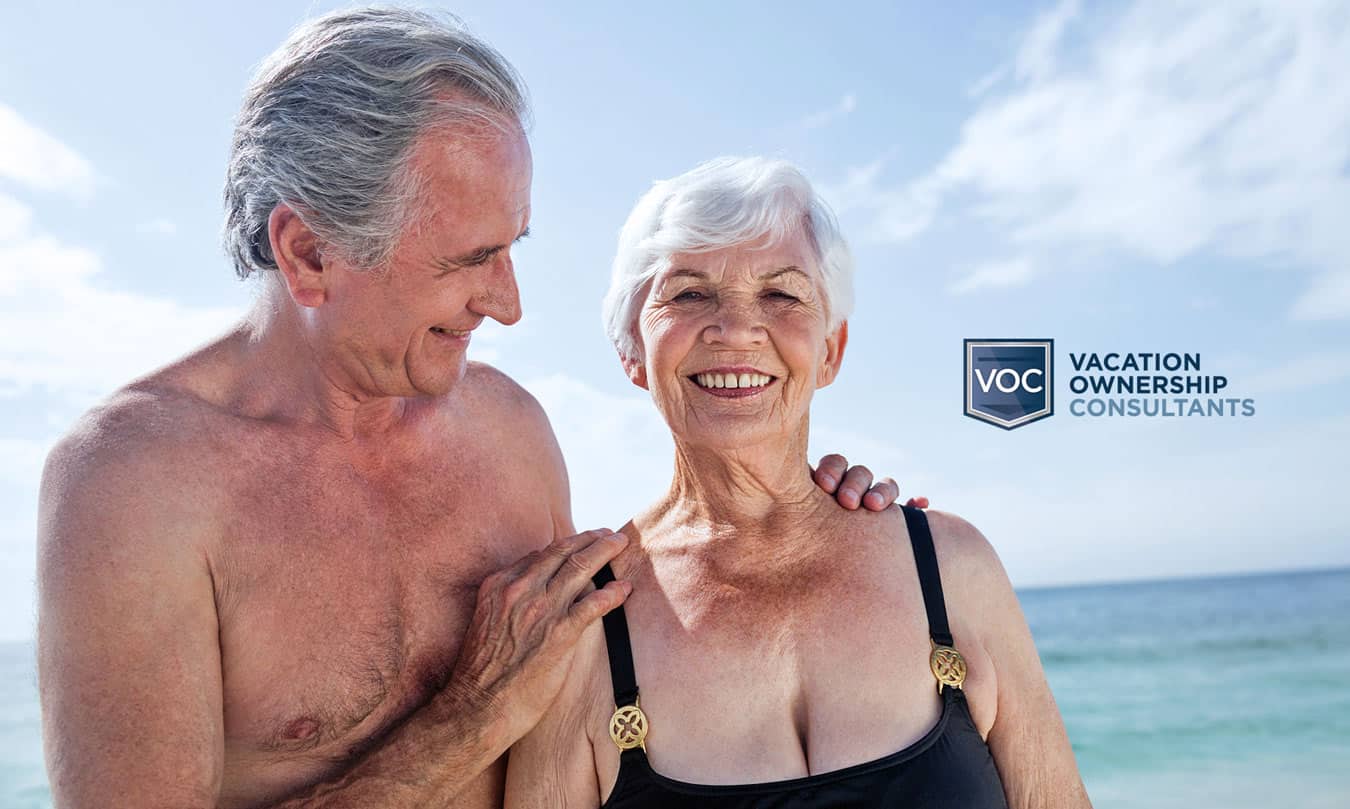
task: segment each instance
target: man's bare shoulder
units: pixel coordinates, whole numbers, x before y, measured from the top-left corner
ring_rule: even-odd
[[[507,425],[522,437],[533,441],[544,440],[553,443],[553,434],[545,411],[536,398],[524,387],[502,371],[486,363],[470,362],[467,367],[464,379],[465,397],[474,414],[481,418],[494,418],[497,423]]]
[[[206,509],[210,487],[203,484],[204,437],[214,416],[200,403],[178,391],[148,382],[139,382],[118,391],[85,413],[49,453],[44,469],[41,493],[43,515],[62,524],[96,522],[113,531],[127,520],[138,520],[148,524],[172,518],[175,523],[202,517]],[[131,531],[134,535],[145,536],[152,532]]]
[[[104,467],[122,467],[129,471],[146,471],[186,450],[200,437],[201,422],[211,418],[205,407],[180,391],[149,381],[143,381],[120,389],[82,415],[54,447],[48,459],[48,467],[71,471]]]

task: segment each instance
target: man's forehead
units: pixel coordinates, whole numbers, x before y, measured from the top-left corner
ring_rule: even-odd
[[[528,145],[522,142],[514,143],[476,141],[452,135],[443,141],[430,140],[420,145],[412,166],[419,188],[424,214],[432,218],[505,217],[516,219],[529,216],[532,170]]]
[[[437,127],[423,134],[414,147],[411,163],[426,177],[452,182],[473,183],[505,182],[519,190],[527,190],[532,176],[532,156],[528,141],[523,133],[492,130],[467,131],[451,127]]]

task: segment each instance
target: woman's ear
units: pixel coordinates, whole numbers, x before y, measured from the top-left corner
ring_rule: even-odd
[[[847,321],[843,321],[836,330],[826,338],[826,353],[819,372],[817,387],[822,388],[832,383],[837,376],[840,369],[848,340],[848,326]]]
[[[326,299],[326,291],[323,258],[320,253],[318,237],[291,207],[280,202],[269,215],[268,233],[275,262],[289,294],[296,304],[306,307],[319,307]]]
[[[620,354],[620,358],[624,368],[625,372],[632,383],[645,390],[649,390],[645,366],[644,362],[640,360],[631,358]]]

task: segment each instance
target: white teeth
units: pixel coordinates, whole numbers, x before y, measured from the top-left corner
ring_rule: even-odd
[[[694,376],[698,385],[705,388],[727,388],[731,389],[761,387],[767,385],[773,378],[767,375],[746,373],[736,374],[701,373]]]

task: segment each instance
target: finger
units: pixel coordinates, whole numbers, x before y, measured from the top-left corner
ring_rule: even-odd
[[[628,537],[622,533],[614,533],[596,539],[570,554],[548,583],[548,592],[555,594],[569,603],[577,597],[590,583],[595,574],[622,551],[628,545]]]
[[[873,477],[869,469],[860,465],[851,468],[847,471],[836,495],[837,499],[841,505],[850,510],[858,508],[861,503],[862,497],[867,491],[871,485]]]
[[[906,503],[907,506],[923,509],[927,509],[929,506],[929,501],[927,497],[923,496],[917,496],[909,499]]]
[[[568,613],[568,618],[572,631],[578,635],[590,624],[623,604],[632,591],[632,584],[626,581],[615,580],[610,582],[603,588],[594,591],[574,603]]]
[[[847,459],[837,454],[830,454],[822,457],[813,473],[813,480],[827,493],[834,494],[847,468]]]
[[[873,485],[870,490],[863,498],[864,507],[873,511],[882,511],[889,507],[899,496],[899,486],[892,478],[887,477]]]
[[[528,562],[519,575],[540,582],[546,582],[552,578],[572,554],[597,540],[615,533],[607,528],[589,530],[573,536],[557,538],[542,551],[533,557],[525,557]]]

